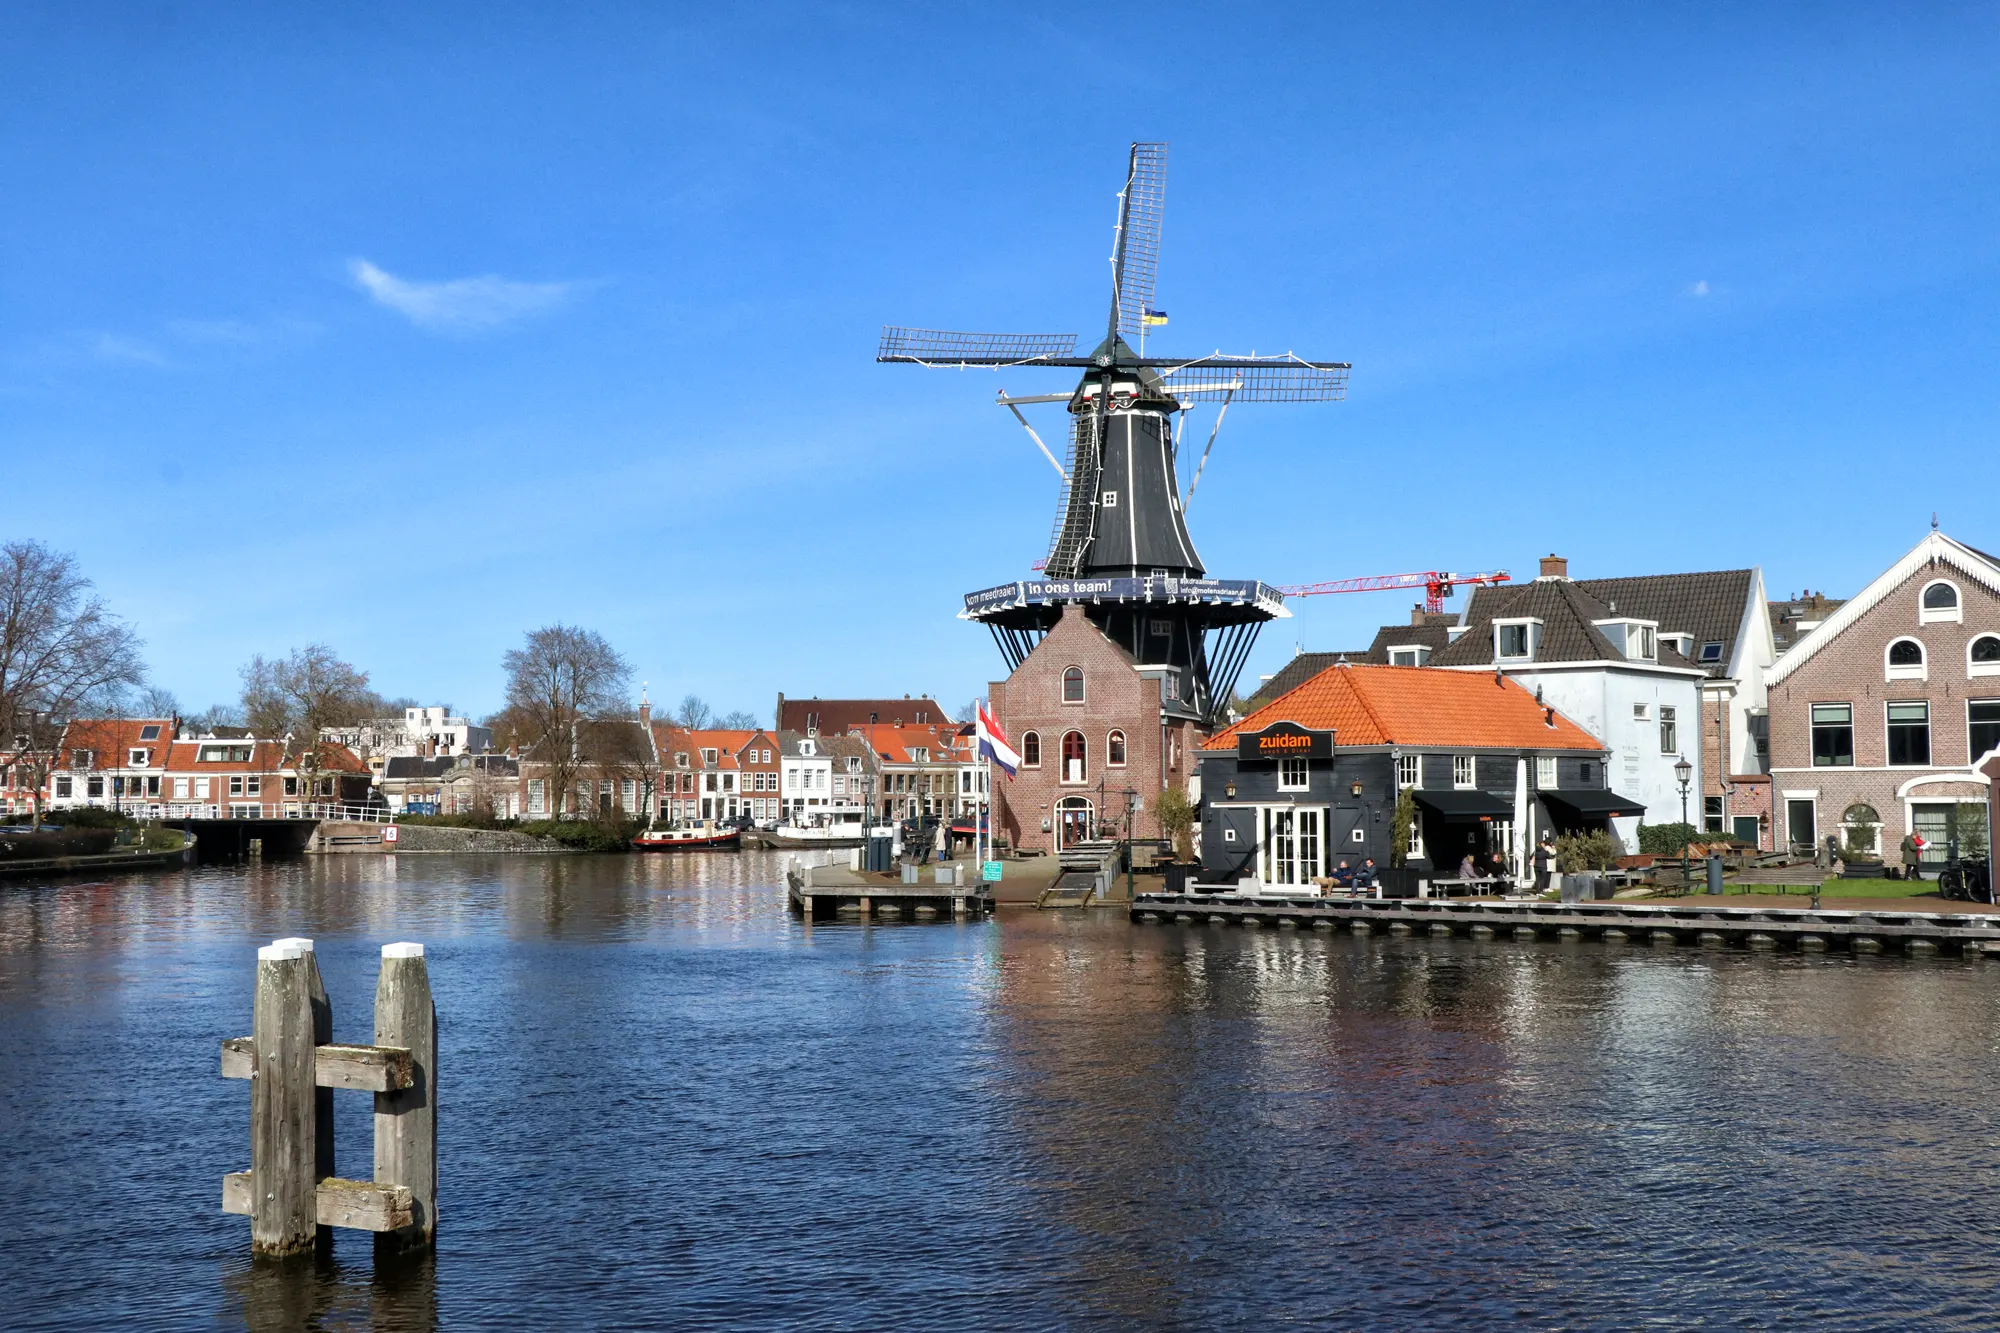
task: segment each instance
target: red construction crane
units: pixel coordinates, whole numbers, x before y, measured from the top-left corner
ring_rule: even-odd
[[[1434,571],[1406,573],[1336,580],[1304,585],[1279,586],[1278,590],[1286,597],[1295,597],[1414,588],[1423,588],[1425,595],[1425,610],[1431,613],[1442,612],[1444,602],[1458,585],[1486,586],[1509,582],[1511,577],[1506,570],[1466,574]]]

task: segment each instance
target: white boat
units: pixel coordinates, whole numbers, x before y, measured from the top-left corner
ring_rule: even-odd
[[[869,835],[869,823],[866,812],[857,809],[815,812],[811,822],[802,824],[788,818],[765,836],[774,846],[793,848],[836,848],[861,846]],[[874,827],[888,829],[894,827],[876,820]]]

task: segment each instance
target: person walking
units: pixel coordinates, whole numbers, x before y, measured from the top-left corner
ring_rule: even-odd
[[[1906,879],[1920,880],[1923,878],[1921,864],[1921,855],[1926,844],[1924,839],[1912,832],[1906,835],[1901,844],[1902,863]]]
[[[1549,887],[1552,856],[1552,847],[1548,837],[1545,833],[1533,853],[1534,885],[1537,894],[1546,893]]]

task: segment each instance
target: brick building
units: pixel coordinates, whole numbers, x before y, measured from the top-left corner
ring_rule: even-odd
[[[1020,849],[1053,851],[1082,839],[1124,832],[1128,807],[1135,798],[1142,806],[1130,824],[1134,837],[1159,837],[1150,809],[1152,797],[1163,788],[1184,784],[1191,771],[1191,753],[1208,732],[1173,686],[1173,667],[1143,666],[1087,618],[1082,607],[1072,603],[1006,681],[990,684],[990,708],[1023,757],[1019,771],[1011,780],[995,772],[994,831]]]
[[[952,722],[950,715],[933,700],[926,697],[906,695],[899,699],[804,699],[788,698],[782,693],[777,696],[776,730],[796,732],[803,736],[839,735],[871,725],[908,725],[923,726]]]
[[[1987,783],[1976,770],[1987,753],[2000,746],[2000,560],[1934,531],[1798,643],[1768,672],[1772,784],[1785,836],[1796,848],[1807,849],[1831,836],[1858,853],[1875,853],[1898,865],[1903,837],[1914,832],[1933,844],[1924,860],[1941,861],[1954,831],[1965,842],[1985,842]]]

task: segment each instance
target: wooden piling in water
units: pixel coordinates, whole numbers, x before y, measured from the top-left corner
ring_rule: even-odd
[[[317,1236],[316,1198],[317,1096],[314,1079],[314,1022],[307,955],[294,944],[260,947],[253,1010],[253,1050],[251,1112],[252,1168],[250,1175],[253,1254],[283,1258],[312,1248]]]
[[[331,1009],[311,941],[293,937],[259,949],[252,1036],[225,1040],[221,1047],[221,1074],[251,1081],[251,1169],[223,1177],[222,1210],[252,1218],[253,1253],[273,1258],[300,1254],[341,1226],[390,1234],[394,1250],[428,1247],[434,1235],[436,1022],[420,945],[387,945],[377,1008],[377,1032],[401,1039],[400,1043],[363,1046],[331,1044]],[[390,1150],[384,1151],[383,1117],[378,1104],[375,1181],[341,1179],[333,1173],[333,1091],[364,1090],[390,1099]]]
[[[436,1217],[436,1133],[437,1019],[422,944],[396,943],[384,946],[375,1002],[375,1044],[409,1049],[412,1075],[406,1086],[376,1093],[374,1124],[374,1178],[377,1184],[406,1186],[412,1203],[409,1225],[376,1235],[377,1252],[398,1253],[426,1249],[434,1244]]]

